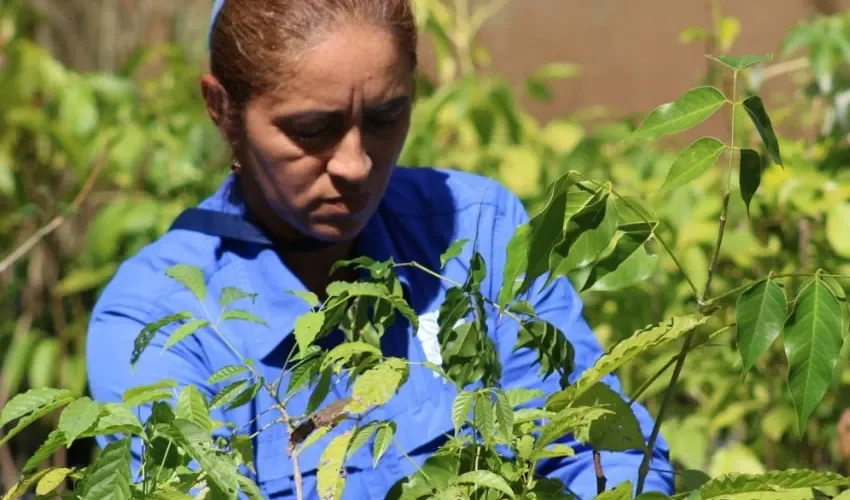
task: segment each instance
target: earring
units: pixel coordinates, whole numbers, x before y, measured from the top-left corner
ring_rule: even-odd
[[[231,162],[231,169],[233,173],[238,174],[239,174],[242,168],[241,164],[238,159],[234,158],[233,158]]]

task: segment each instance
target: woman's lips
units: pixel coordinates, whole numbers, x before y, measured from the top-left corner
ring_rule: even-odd
[[[328,199],[323,202],[323,211],[329,215],[339,215],[341,216],[358,214],[368,208],[372,199],[371,195],[365,194],[359,195],[344,196]]]

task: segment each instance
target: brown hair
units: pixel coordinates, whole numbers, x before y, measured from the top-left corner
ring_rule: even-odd
[[[319,37],[331,33],[334,28],[347,21],[364,22],[389,30],[393,35],[401,51],[409,55],[412,70],[416,67],[417,30],[410,0],[228,0],[214,22],[210,43],[211,71],[227,91],[233,107],[230,112],[240,113],[252,97],[275,89],[289,76],[287,69],[292,67],[299,53],[308,48]]]

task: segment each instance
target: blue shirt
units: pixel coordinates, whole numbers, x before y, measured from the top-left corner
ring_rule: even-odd
[[[206,379],[223,366],[240,362],[219,336],[202,330],[163,353],[162,348],[174,327],[160,330],[132,372],[129,362],[135,338],[145,325],[176,312],[190,311],[200,318],[219,316],[218,296],[222,287],[233,286],[258,294],[254,302],[240,305],[267,321],[268,327],[243,321],[222,323],[222,335],[243,355],[253,359],[266,380],[276,380],[292,343],[293,320],[308,311],[308,304],[286,291],[306,289],[271,248],[193,231],[172,230],[123,263],[103,292],[93,312],[88,333],[87,366],[92,396],[100,402],[121,401],[122,393],[129,388],[169,378],[195,386],[209,399],[227,383],[210,385]],[[379,260],[416,261],[435,270],[440,269],[439,256],[454,240],[468,238],[484,258],[489,272],[480,289],[494,301],[501,285],[507,243],[518,226],[529,219],[519,199],[495,181],[473,174],[443,169],[395,168],[386,195],[361,234],[356,251]],[[375,419],[393,419],[398,423],[397,446],[391,446],[377,468],[372,469],[371,446],[364,446],[349,461],[344,499],[381,499],[394,483],[415,470],[411,461],[421,464],[453,429],[450,410],[457,390],[424,366],[412,364],[408,381],[394,398],[370,415]],[[269,498],[294,498],[293,470],[286,454],[288,438],[284,424],[274,424],[278,413],[262,411],[273,406],[272,396],[262,390],[251,404],[229,411],[213,410],[213,419],[234,423],[246,433],[265,428],[254,440],[256,474],[249,473]],[[383,335],[390,355],[404,356],[413,361],[440,360],[433,324],[448,285],[413,268],[398,268],[399,280],[409,289],[412,308],[423,318],[419,332],[411,332],[406,322]],[[540,317],[560,328],[575,348],[576,368],[571,381],[601,355],[601,347],[582,315],[581,300],[567,279],[560,278],[544,290],[533,286],[529,299]],[[503,365],[503,387],[537,388],[550,393],[559,390],[557,375],[541,381],[533,352],[525,349],[513,353],[518,333],[516,323],[490,313],[490,329]],[[567,437],[562,441],[575,447],[576,457],[540,461],[540,474],[561,479],[582,499],[596,496],[596,482],[590,450]],[[601,454],[609,488],[627,479],[635,484],[642,451]],[[181,285],[164,274],[175,263],[201,267],[207,282],[208,296],[203,306]],[[306,498],[316,498],[316,468],[321,453],[331,437],[352,427],[345,423],[299,455]],[[199,207],[242,216],[247,214],[232,175]],[[671,471],[666,443],[659,438],[645,489],[672,493],[673,481]],[[460,257],[449,262],[441,275],[456,281],[464,281],[473,246],[469,243]],[[632,406],[646,437],[654,421],[641,405]],[[292,415],[304,411],[310,391],[303,391],[290,402]],[[344,387],[335,386],[325,404],[346,394]],[[133,470],[138,469],[141,446],[133,443]],[[620,392],[618,380],[610,375],[605,382]],[[116,437],[98,438],[101,446]],[[288,374],[281,385],[286,389]]]

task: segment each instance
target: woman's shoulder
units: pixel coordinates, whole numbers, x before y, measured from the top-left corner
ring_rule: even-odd
[[[385,197],[395,212],[401,215],[419,216],[436,216],[453,214],[460,217],[469,213],[478,213],[486,206],[497,216],[514,216],[517,210],[522,210],[522,205],[517,196],[496,180],[476,173],[448,168],[426,167],[396,167]]]

